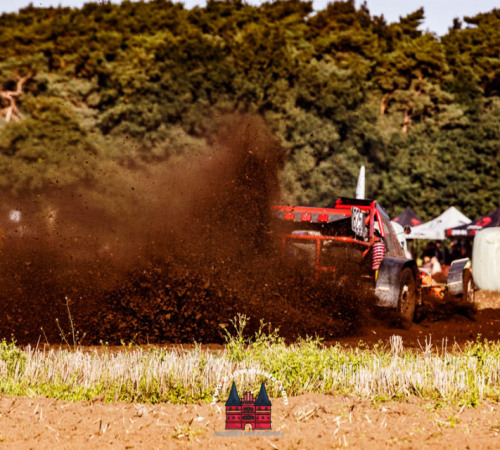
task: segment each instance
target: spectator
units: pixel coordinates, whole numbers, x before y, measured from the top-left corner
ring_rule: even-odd
[[[442,272],[442,268],[440,263],[437,257],[435,256],[433,256],[430,260],[430,266],[431,274],[433,277],[437,274]]]
[[[422,268],[430,271],[431,267],[431,258],[428,256],[426,254],[423,258],[423,263]]]
[[[446,283],[447,276],[447,272],[443,271],[442,267],[439,261],[436,257],[432,257],[430,260],[430,266],[431,264],[430,273],[431,275],[434,280],[439,283]]]

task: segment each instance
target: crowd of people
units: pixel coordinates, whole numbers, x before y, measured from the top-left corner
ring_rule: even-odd
[[[442,276],[446,277],[447,272],[449,267],[454,260],[465,258],[470,258],[472,250],[470,242],[462,240],[458,240],[456,241],[451,241],[448,246],[443,242],[440,241],[430,242],[426,245],[420,257],[417,258],[417,264],[424,269],[427,269],[434,278]]]

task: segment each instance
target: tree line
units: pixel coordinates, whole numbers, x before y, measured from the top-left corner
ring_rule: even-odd
[[[357,8],[353,0],[331,2],[325,9],[314,12],[310,1],[279,0],[252,7],[241,0],[207,1],[206,7],[187,8],[167,0],[89,4],[80,9],[27,7],[16,14],[0,15],[0,188],[14,197],[33,194],[50,186],[64,186],[83,181],[91,184],[101,162],[112,160],[121,164],[154,163],[180,154],[187,157],[212,139],[219,115],[246,111],[263,117],[268,127],[288,151],[280,179],[285,202],[327,206],[337,196],[354,194],[359,165],[367,166],[367,195],[377,199],[394,215],[410,205],[425,219],[433,217],[452,204],[474,219],[499,206],[500,176],[500,9],[454,21],[444,37],[421,30],[425,12],[422,8],[392,23],[371,14],[365,3]]]

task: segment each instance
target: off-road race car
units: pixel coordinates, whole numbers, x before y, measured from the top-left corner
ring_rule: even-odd
[[[468,259],[454,261],[450,268],[446,283],[438,283],[418,268],[415,260],[406,256],[401,236],[397,235],[388,215],[375,200],[340,198],[330,207],[272,206],[273,224],[272,236],[279,241],[281,254],[284,264],[291,262],[310,269],[315,279],[324,279],[336,285],[349,285],[360,298],[367,299],[375,308],[392,312],[398,325],[404,328],[411,327],[417,307],[421,305],[429,294],[439,296],[452,295],[473,302],[474,287]]]

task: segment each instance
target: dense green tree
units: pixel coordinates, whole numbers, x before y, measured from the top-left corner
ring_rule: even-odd
[[[81,127],[70,109],[61,99],[53,97],[32,97],[23,103],[27,116],[22,121],[7,124],[3,127],[0,139],[0,184],[3,190],[10,190],[15,193],[22,193],[31,190],[35,192],[45,186],[63,186],[79,181],[91,179],[99,154],[85,130]]]
[[[482,215],[498,205],[499,177],[500,9],[454,22],[442,38],[421,30],[425,10],[419,9],[394,23],[372,16],[365,3],[357,8],[354,0],[333,1],[316,13],[310,1],[280,0],[253,6],[239,0],[209,0],[205,6],[188,10],[181,4],[165,0],[123,2],[119,5],[91,3],[80,9],[27,7],[18,13],[0,15],[0,183],[4,191],[27,192],[49,186],[92,182],[92,174],[108,164],[129,165],[158,161],[181,154],[188,157],[212,139],[220,115],[249,111],[260,114],[288,152],[282,175],[284,201],[328,205],[336,195],[353,195],[359,165],[367,165],[368,194],[378,198],[394,213],[409,205],[428,218],[452,203],[471,216]]]

